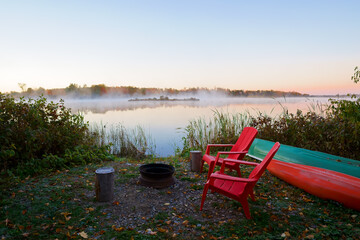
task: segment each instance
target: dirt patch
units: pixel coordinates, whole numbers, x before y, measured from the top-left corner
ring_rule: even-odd
[[[95,203],[99,206],[103,206],[108,218],[113,220],[113,224],[117,227],[131,228],[140,230],[139,232],[146,231],[145,225],[156,222],[164,223],[175,232],[183,232],[187,228],[204,227],[215,222],[227,222],[239,218],[246,218],[243,214],[242,210],[232,204],[224,204],[232,201],[218,194],[209,192],[206,199],[203,211],[199,211],[204,184],[206,181],[206,173],[201,174],[180,169],[176,169],[175,177],[176,179],[175,184],[169,187],[161,189],[156,189],[149,187],[142,186],[139,181],[140,173],[136,177],[136,170],[132,171],[134,176],[124,181],[125,174],[120,173],[115,175],[115,183],[114,200],[110,203]],[[126,165],[120,164],[116,166],[117,169],[128,168],[132,164],[126,163]],[[141,164],[134,164],[131,166],[137,168]]]

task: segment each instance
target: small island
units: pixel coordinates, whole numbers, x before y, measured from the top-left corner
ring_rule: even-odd
[[[170,98],[166,96],[160,96],[159,98],[153,97],[155,98],[137,98],[127,100],[129,101],[198,101],[201,99],[193,98],[194,97],[188,98],[184,98],[180,99],[176,98]]]

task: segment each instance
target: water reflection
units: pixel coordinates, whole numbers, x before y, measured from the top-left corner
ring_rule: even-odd
[[[105,113],[108,111],[134,111],[138,109],[153,108],[170,108],[180,106],[184,106],[194,108],[213,108],[217,109],[236,105],[235,109],[239,107],[243,109],[256,109],[261,111],[276,108],[282,111],[285,106],[289,111],[293,111],[299,108],[303,110],[308,110],[309,105],[323,104],[327,102],[328,98],[315,98],[293,97],[291,98],[206,98],[199,101],[128,101],[128,99],[120,98],[83,99],[69,99],[65,101],[66,105],[71,108],[75,112],[81,112],[86,113],[90,112],[97,113]]]
[[[145,129],[154,140],[156,145],[156,153],[160,156],[166,156],[173,155],[176,147],[182,147],[181,139],[184,135],[183,128],[188,124],[189,120],[195,119],[202,117],[209,120],[213,115],[214,111],[218,111],[232,114],[248,112],[257,115],[259,112],[274,116],[281,113],[285,108],[290,112],[294,113],[299,109],[303,111],[307,111],[315,106],[319,107],[328,102],[328,98],[298,98],[280,98],[276,99],[270,98],[216,98],[200,99],[200,101],[150,102],[130,102],[126,99],[102,99],[74,100],[65,100],[65,105],[71,108],[74,113],[79,112],[83,114],[85,119],[90,123],[100,123],[104,125],[108,125],[120,123],[127,128],[133,128],[139,125]]]

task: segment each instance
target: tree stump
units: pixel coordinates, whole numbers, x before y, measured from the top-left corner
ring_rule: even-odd
[[[200,151],[190,151],[190,165],[191,171],[198,172],[200,171],[201,164],[202,152]]]
[[[96,182],[95,186],[96,196],[97,201],[101,202],[105,202],[112,201],[114,197],[114,169],[111,167],[103,167],[105,168],[100,168],[95,171],[96,175]]]

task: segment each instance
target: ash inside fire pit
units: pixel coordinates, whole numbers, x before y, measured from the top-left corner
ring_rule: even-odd
[[[159,163],[154,163],[152,164],[146,164],[139,167],[140,175],[141,173],[140,180],[140,184],[146,186],[156,188],[164,188],[169,186],[175,183],[175,179],[174,179],[173,175],[175,171],[174,167],[170,165]]]

